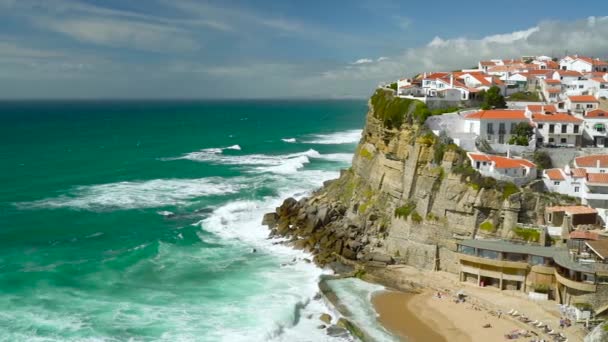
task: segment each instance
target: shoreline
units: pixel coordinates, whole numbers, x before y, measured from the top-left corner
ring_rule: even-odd
[[[506,339],[505,335],[516,331],[523,332],[518,339],[528,341],[536,339],[553,340],[546,330],[529,325],[508,314],[510,310],[515,309],[533,320],[542,321],[564,335],[571,341],[582,341],[586,334],[581,327],[574,325],[565,329],[559,329],[559,315],[554,302],[533,302],[517,293],[499,292],[492,288],[482,288],[458,281],[455,275],[442,271],[436,272],[419,270],[412,266],[401,266],[386,268],[367,268],[363,281],[384,286],[385,290],[375,293],[370,299],[369,304],[377,314],[377,323],[394,336],[412,342],[482,342]],[[349,318],[348,310],[344,311],[339,298],[332,298],[330,302],[342,316]],[[454,300],[461,290],[465,295],[465,302],[457,304]],[[345,273],[337,277],[350,277]],[[437,292],[441,292],[441,298],[437,298]]]

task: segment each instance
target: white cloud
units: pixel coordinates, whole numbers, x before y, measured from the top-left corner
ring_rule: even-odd
[[[190,38],[188,32],[169,26],[149,23],[105,18],[88,18],[84,19],[68,19],[64,20],[44,19],[38,19],[37,24],[53,31],[67,35],[80,41],[114,47],[125,47],[143,50],[160,51],[174,50],[185,51],[190,51],[198,49],[199,45],[194,39]]]
[[[406,49],[401,54],[379,63],[364,63],[345,65],[340,68],[330,69],[303,80],[299,80],[299,89],[305,88],[318,89],[339,87],[350,94],[364,95],[369,93],[379,82],[392,80],[426,71],[439,71],[470,67],[477,64],[478,60],[503,57],[508,58],[519,57],[523,55],[545,55],[562,56],[565,52],[584,54],[608,59],[608,17],[594,17],[581,20],[568,22],[552,21],[545,21],[534,27],[525,30],[473,39],[462,37],[447,39],[436,37],[423,46]]]
[[[373,63],[373,60],[368,58],[361,58],[363,59],[359,59],[352,63],[353,65],[357,65]]]

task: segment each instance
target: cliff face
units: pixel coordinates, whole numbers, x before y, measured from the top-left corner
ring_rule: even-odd
[[[557,203],[560,199],[525,189],[517,189],[512,185],[481,177],[468,167],[462,150],[430,134],[421,123],[430,114],[421,102],[394,98],[390,92],[379,90],[371,99],[364,130],[350,169],[343,171],[339,179],[329,182],[312,196],[301,200],[287,199],[277,211],[266,215],[263,222],[270,227],[272,236],[290,237],[296,248],[308,249],[314,253],[316,262],[323,265],[342,257],[376,266],[397,262],[428,269],[441,269],[456,272],[455,243],[458,239],[474,237],[478,235],[516,239],[530,237],[516,232],[517,223],[543,224],[544,206]]]

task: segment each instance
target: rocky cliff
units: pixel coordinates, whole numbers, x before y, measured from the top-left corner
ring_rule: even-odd
[[[515,185],[480,176],[468,165],[466,154],[447,139],[434,136],[423,124],[427,116],[432,114],[423,103],[394,97],[391,91],[379,90],[370,98],[366,124],[349,170],[342,170],[339,179],[328,182],[310,197],[297,201],[290,197],[273,213],[266,214],[263,221],[271,230],[270,235],[288,237],[295,247],[309,250],[315,254],[315,261],[322,266],[338,259],[350,259],[372,266],[382,266],[392,263],[403,263],[427,269],[440,269],[456,272],[457,266],[454,253],[458,239],[480,236],[543,241],[545,237],[528,232],[517,224],[543,224],[544,206],[560,203],[562,198],[537,192],[531,187],[519,189]]]

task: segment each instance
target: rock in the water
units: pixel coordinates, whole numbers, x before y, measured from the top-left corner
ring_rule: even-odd
[[[274,229],[277,225],[278,217],[279,219],[278,214],[273,212],[274,213],[268,213],[263,216],[262,225],[268,226],[270,229]]]
[[[339,327],[335,325],[332,325],[327,328],[327,335],[328,335],[332,337],[340,337],[347,336],[348,334],[348,332],[345,328]]]
[[[327,324],[331,324],[332,319],[331,315],[327,314],[328,313],[324,313],[320,315],[319,319],[323,322]]]
[[[326,327],[326,325],[322,324],[320,325],[319,326],[318,324],[317,329],[325,329]]]

